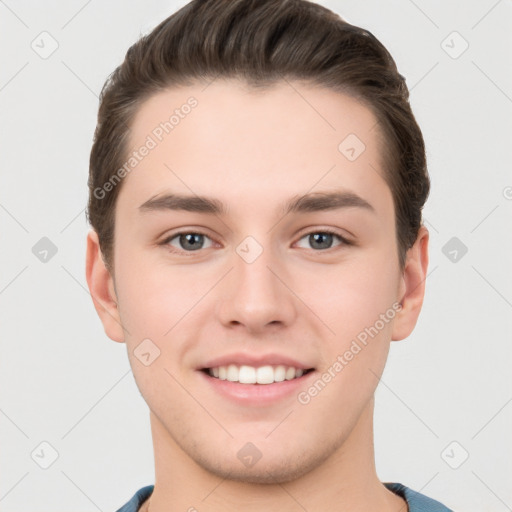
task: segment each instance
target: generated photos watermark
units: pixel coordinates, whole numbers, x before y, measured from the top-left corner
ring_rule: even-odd
[[[173,113],[168,119],[160,123],[148,134],[144,143],[136,150],[132,151],[130,155],[121,167],[100,187],[94,189],[93,194],[96,199],[101,200],[118,185],[125,176],[135,169],[140,162],[155,148],[164,140],[165,136],[172,132],[192,111],[199,103],[195,97],[189,97],[186,103],[175,109]]]
[[[385,313],[381,313],[376,321],[370,327],[366,327],[353,339],[349,348],[342,355],[338,355],[335,360],[307,390],[302,391],[297,395],[297,399],[300,404],[306,405],[324,389],[367,345],[369,340],[378,335],[390,321],[394,319],[396,315],[402,308],[401,303],[395,302]]]

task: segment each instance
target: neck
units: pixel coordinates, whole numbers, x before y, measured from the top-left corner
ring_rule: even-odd
[[[383,512],[407,512],[408,508],[404,500],[387,489],[378,479],[375,468],[373,436],[373,398],[365,408],[349,436],[341,446],[334,450],[330,457],[313,470],[298,479],[281,484],[255,484],[220,478],[201,467],[186,454],[174,441],[157,417],[150,415],[155,457],[155,485],[153,493],[141,510],[146,511],[149,504],[149,512],[199,511],[204,512],[236,512],[242,508],[248,512],[292,512],[301,508],[311,512],[330,510],[335,508],[337,512],[366,512],[371,509]]]

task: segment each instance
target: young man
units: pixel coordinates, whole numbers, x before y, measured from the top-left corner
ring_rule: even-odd
[[[107,336],[126,345],[135,380],[149,407],[155,458],[155,484],[139,490],[120,511],[351,511],[409,512],[449,510],[438,502],[397,483],[380,483],[375,468],[373,442],[374,393],[385,365],[391,340],[404,340],[414,328],[422,305],[428,262],[428,233],[421,221],[421,211],[429,191],[423,138],[409,106],[407,88],[389,53],[371,33],[347,23],[323,7],[301,0],[195,0],[178,11],[129,49],[125,60],[104,85],[91,158],[88,214],[93,229],[87,239],[87,282]]]

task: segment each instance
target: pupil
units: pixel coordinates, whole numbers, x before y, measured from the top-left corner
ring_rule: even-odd
[[[185,248],[191,248],[192,250],[196,250],[200,248],[201,244],[201,240],[198,241],[196,237],[202,237],[203,235],[191,233],[192,234],[181,235],[180,240],[181,245]]]
[[[326,233],[317,233],[310,235],[310,242],[312,247],[320,248],[325,249],[330,247],[332,243],[332,234]]]
[[[326,233],[314,233],[309,236],[312,247],[317,248],[324,249],[329,248],[332,244],[332,234]],[[196,250],[200,248],[202,244],[202,239],[203,235],[195,233],[189,233],[191,234],[181,235],[180,238],[180,242],[183,247],[191,249]]]

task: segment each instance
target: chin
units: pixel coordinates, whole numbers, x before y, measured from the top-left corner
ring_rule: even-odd
[[[307,474],[322,464],[332,453],[332,448],[326,447],[318,453],[273,453],[271,460],[263,452],[260,459],[250,467],[246,467],[236,456],[230,460],[223,459],[219,462],[220,456],[205,457],[197,454],[189,454],[200,467],[219,478],[245,483],[256,484],[283,484],[297,479]]]

